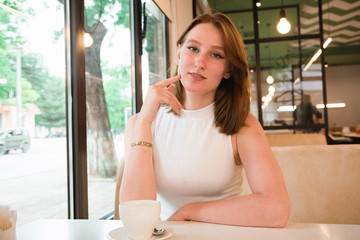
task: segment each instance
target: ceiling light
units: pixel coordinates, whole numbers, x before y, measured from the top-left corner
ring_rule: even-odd
[[[323,45],[323,48],[325,48],[329,45],[332,40],[332,39],[330,36],[325,42]]]
[[[329,103],[325,105],[328,107],[326,108],[342,108],[346,107],[346,104],[344,103]],[[316,107],[320,109],[324,108],[324,104],[317,104]]]
[[[300,77],[296,78],[296,79],[293,84],[294,85],[298,84],[300,81]]]
[[[279,106],[277,110],[279,112],[291,112],[295,111],[297,107],[296,106],[286,105],[282,105],[284,106]]]
[[[259,7],[261,6],[261,2],[259,0],[256,2],[256,6]]]
[[[270,93],[274,93],[276,90],[274,86],[270,86],[268,89],[269,94]]]
[[[269,74],[266,80],[267,83],[269,84],[273,84],[274,82],[274,78],[270,75],[272,74]]]
[[[282,8],[280,11],[280,19],[277,25],[277,29],[280,34],[285,34],[289,32],[291,28],[291,26],[290,22],[286,19],[285,14],[285,10]]]
[[[307,71],[309,67],[310,67],[312,63],[316,61],[319,56],[321,55],[322,51],[320,48],[314,55],[305,67],[304,66],[304,71]],[[332,40],[332,39],[330,36],[325,42],[323,45],[324,50],[328,45],[329,45]]]

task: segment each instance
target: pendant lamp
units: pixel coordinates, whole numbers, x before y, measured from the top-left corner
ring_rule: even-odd
[[[285,34],[289,32],[291,28],[291,24],[290,23],[286,18],[285,13],[285,9],[283,7],[283,0],[282,3],[282,7],[280,11],[280,19],[277,25],[277,29],[280,34]]]

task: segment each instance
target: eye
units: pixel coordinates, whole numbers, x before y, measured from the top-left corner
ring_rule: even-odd
[[[190,46],[186,48],[188,48],[191,52],[198,52],[198,49],[194,47]]]
[[[217,59],[223,59],[225,58],[221,55],[217,53],[212,53],[211,56]]]

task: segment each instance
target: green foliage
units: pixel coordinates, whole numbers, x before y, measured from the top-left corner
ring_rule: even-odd
[[[124,129],[125,125],[125,109],[131,106],[131,97],[126,93],[126,89],[130,89],[130,67],[126,66],[122,66],[118,68],[108,68],[104,69],[103,74],[109,76],[110,80],[104,81],[105,98],[108,111],[109,118],[111,129],[116,131],[120,131]]]
[[[40,96],[36,91],[32,89],[32,86],[30,82],[23,78],[22,81],[22,99],[23,103],[31,103],[36,102],[36,101],[39,97]]]
[[[22,58],[22,76],[27,79],[28,83],[33,87],[27,91],[23,91],[23,95],[24,101],[35,103],[39,107],[41,114],[36,116],[36,124],[41,126],[52,127],[56,127],[65,126],[66,122],[65,101],[65,79],[52,76],[48,73],[40,55],[33,53],[24,54]],[[23,89],[27,85],[23,84]],[[28,92],[30,96],[26,96]]]
[[[85,1],[86,23],[89,28],[87,31],[91,31],[93,27],[97,27],[96,26],[97,21],[103,21],[102,16],[104,13],[109,14],[115,6],[117,4],[116,8],[119,8],[115,15],[116,20],[114,25],[122,25],[126,28],[129,28],[130,24],[129,0],[94,0],[92,1]]]
[[[0,91],[0,100],[1,100],[10,104],[13,102],[11,101],[5,101],[9,98],[15,97],[16,93],[16,78],[17,80],[16,71],[16,60],[14,59],[14,55],[10,55],[5,51],[0,49],[0,78],[3,78],[7,80],[6,84],[1,86]],[[28,81],[26,76],[22,75],[21,81],[22,83],[22,103],[32,103],[38,99],[39,95],[33,88],[32,90],[32,84]],[[22,73],[24,72],[22,69]]]
[[[9,96],[10,91],[14,91],[16,86],[16,74],[11,63],[11,59],[10,59],[5,50],[0,48],[0,79],[4,79],[8,82],[4,85],[0,85],[0,100],[4,101],[4,100],[8,98]]]
[[[121,10],[117,13],[117,21],[114,23],[118,25],[122,25],[126,28],[129,28],[130,26],[130,11],[129,2],[131,1],[125,0],[118,0],[121,6]]]
[[[42,94],[44,90],[43,87],[47,79],[51,78],[46,68],[43,63],[41,56],[37,54],[33,53],[29,53],[27,54],[23,54],[22,57],[22,76],[28,80],[31,84],[35,91],[36,91],[40,94]]]
[[[65,80],[50,75],[39,54],[32,53],[22,53],[21,73],[22,75],[22,94],[23,104],[28,103],[34,103],[40,108],[41,114],[36,116],[36,125],[51,127],[65,126],[66,122],[65,97]],[[0,78],[7,79],[7,84],[0,86],[0,99],[3,104],[13,105],[17,103],[14,98],[16,93],[16,49],[24,44],[25,40],[19,30],[19,24],[27,20],[21,17],[8,12],[0,8]],[[131,93],[126,93],[125,90],[130,88],[130,78],[129,67],[108,68],[103,67],[103,77],[110,80],[104,82],[105,99],[107,104],[110,124],[112,129],[116,131],[122,131],[125,125],[125,109],[131,106]],[[113,19],[110,25],[122,25],[128,29],[130,25],[129,0],[87,0],[84,4],[91,3],[92,5],[86,6],[86,11],[87,25],[91,27],[95,27],[98,20],[105,21],[108,19]],[[35,16],[35,11],[31,7],[27,9],[21,9],[28,0],[0,0],[5,5],[24,13],[28,16]],[[54,29],[54,41],[63,37],[63,29]],[[13,96],[9,98],[10,92]],[[50,4],[45,1],[44,4]]]
[[[55,78],[48,78],[43,86],[43,90],[37,103],[37,104],[41,111],[41,114],[36,116],[36,121],[37,125],[48,127],[58,127],[65,126],[66,122],[65,99],[65,86],[64,79],[53,77]]]

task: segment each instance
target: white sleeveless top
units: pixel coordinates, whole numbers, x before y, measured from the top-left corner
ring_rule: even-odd
[[[158,199],[161,203],[161,217],[163,221],[171,216],[177,209],[190,202],[219,200],[238,196],[242,191],[242,166],[236,165],[232,150],[231,136],[219,133],[218,128],[215,127],[214,116],[214,102],[212,104],[202,109],[193,111],[185,110],[181,110],[181,115],[177,116],[172,113],[168,113],[169,108],[165,107],[161,107],[154,122],[152,127],[154,168],[158,195]]]

